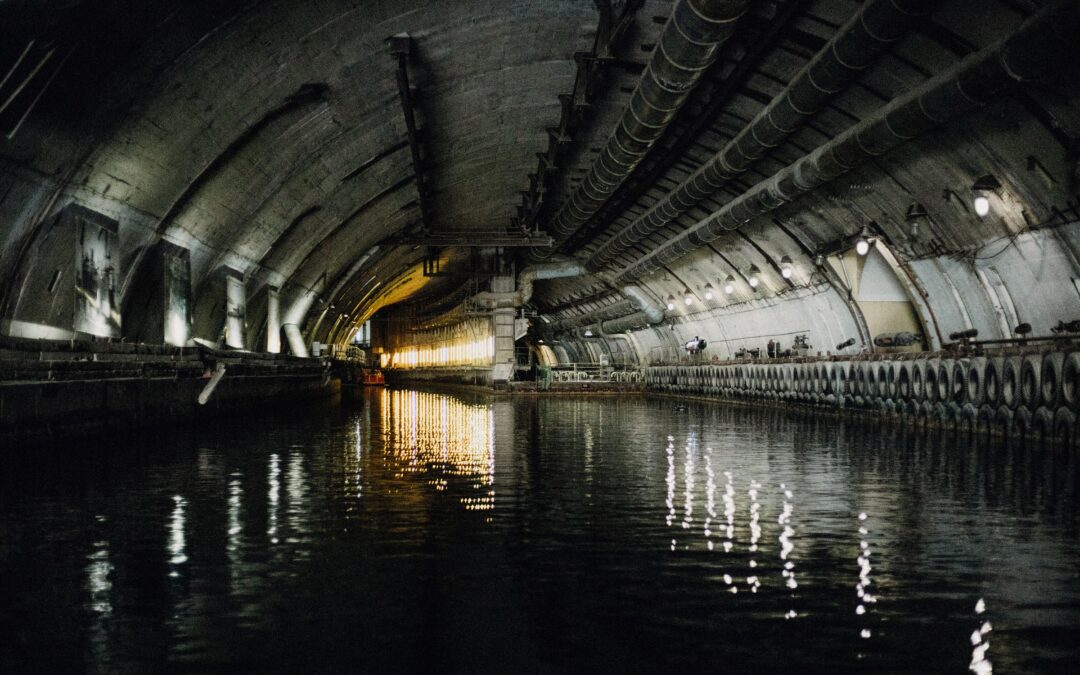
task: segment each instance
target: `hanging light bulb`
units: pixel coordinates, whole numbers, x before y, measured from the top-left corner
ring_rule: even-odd
[[[756,289],[760,282],[759,276],[760,272],[759,268],[755,264],[750,268],[747,281],[752,288]]]
[[[793,272],[793,264],[791,258],[785,255],[781,258],[780,263],[781,274],[784,279],[791,279]]]
[[[687,288],[684,292],[684,304],[689,307],[692,303],[693,299],[690,291]]]
[[[989,214],[990,208],[989,193],[996,192],[1002,188],[1000,182],[992,174],[986,174],[975,181],[972,187],[975,196],[973,202],[975,212],[978,217],[984,217]]]
[[[666,305],[667,309],[670,311],[674,310],[675,306],[674,302],[675,302],[674,296],[669,295]]]
[[[724,291],[726,295],[731,295],[734,291],[734,285],[735,279],[733,275],[728,275],[725,281]]]
[[[709,282],[704,287],[704,296],[706,301],[711,301],[713,298],[713,288]]]

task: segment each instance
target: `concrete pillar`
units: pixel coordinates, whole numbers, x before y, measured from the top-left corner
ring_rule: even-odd
[[[241,277],[235,273],[230,273],[226,278],[226,299],[225,345],[237,349],[243,349],[245,345],[244,337],[246,326],[246,293],[244,283]]]
[[[492,318],[493,324],[493,333],[495,340],[495,355],[494,364],[514,364],[514,353],[515,349],[514,330],[516,310],[511,308],[494,310]]]
[[[267,300],[266,350],[269,353],[277,354],[281,352],[281,329],[280,302],[278,289],[272,287],[268,289]]]

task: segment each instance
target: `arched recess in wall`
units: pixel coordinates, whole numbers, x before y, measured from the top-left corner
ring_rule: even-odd
[[[879,241],[871,243],[864,255],[855,248],[849,248],[827,256],[826,260],[857,305],[872,338],[874,351],[903,352],[919,351],[940,347],[940,340],[934,322],[912,283],[884,242]]]

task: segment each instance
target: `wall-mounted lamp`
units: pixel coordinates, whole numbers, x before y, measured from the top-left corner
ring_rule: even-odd
[[[734,292],[734,286],[735,280],[734,276],[729,274],[726,279],[724,289],[725,294],[730,295]]]
[[[588,338],[593,336],[591,329],[586,329],[584,333],[584,337]]]
[[[929,214],[921,203],[915,202],[908,207],[905,217],[905,219],[909,226],[910,237],[914,237],[918,236],[922,220],[928,218]]]
[[[824,264],[825,260],[823,254],[816,254],[814,260],[814,265],[821,268]]]
[[[706,301],[710,301],[714,298],[713,289],[711,283],[706,283],[704,287],[704,296]]]
[[[972,187],[975,196],[973,202],[975,212],[981,218],[989,214],[990,208],[989,194],[994,193],[1002,189],[1000,182],[991,174],[986,174],[976,180]]]
[[[692,304],[693,300],[691,293],[689,289],[684,289],[684,303],[687,307]]]
[[[755,265],[752,265],[748,272],[748,278],[747,280],[751,288],[757,288],[760,282],[759,276],[760,272],[759,268]]]
[[[871,243],[868,228],[864,226],[857,238],[855,244],[855,251],[859,256],[863,256],[867,255],[870,249]]]
[[[785,255],[780,259],[780,269],[782,277],[787,280],[791,279],[794,270],[792,261],[790,257]]]
[[[667,310],[672,311],[675,307],[675,300],[673,295],[669,295],[666,304]]]

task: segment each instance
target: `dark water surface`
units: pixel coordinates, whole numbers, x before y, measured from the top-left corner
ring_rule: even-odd
[[[23,452],[6,448],[0,488],[0,671],[523,671],[640,671],[676,668],[721,672],[990,672],[1071,672],[1080,660],[1080,535],[1077,516],[1078,465],[1074,454],[1027,447],[989,447],[797,413],[636,398],[489,399],[409,391],[374,391],[343,404],[218,422],[208,427]]]

